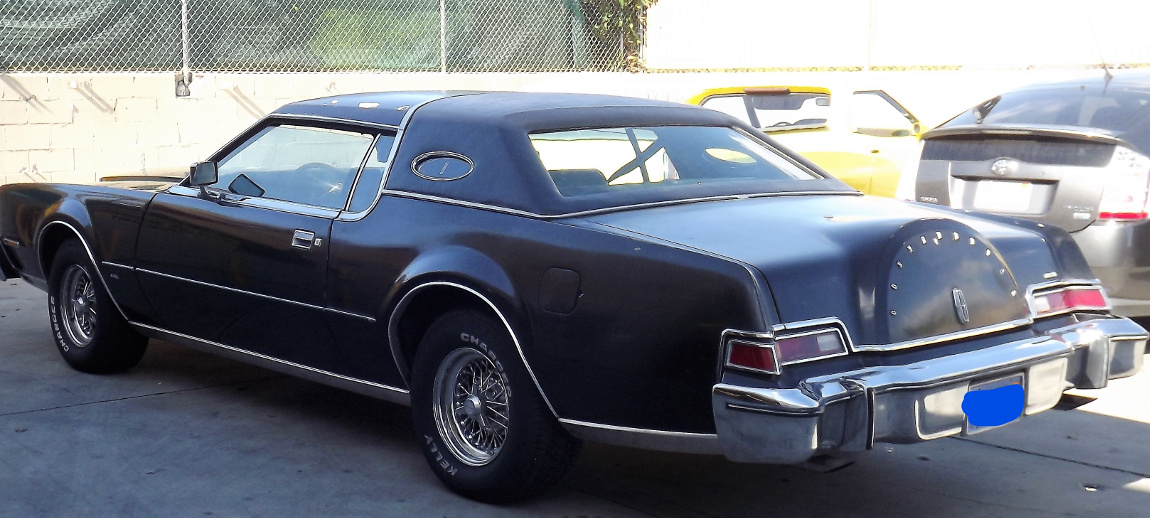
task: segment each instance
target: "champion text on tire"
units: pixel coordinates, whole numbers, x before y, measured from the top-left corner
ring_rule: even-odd
[[[499,503],[524,499],[539,494],[559,481],[577,455],[581,442],[567,433],[559,424],[534,385],[506,330],[494,320],[479,312],[461,309],[447,313],[433,322],[421,341],[414,360],[411,391],[414,428],[428,463],[444,484],[461,495],[484,502]]]

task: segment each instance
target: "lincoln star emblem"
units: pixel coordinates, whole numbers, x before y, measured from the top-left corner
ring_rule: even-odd
[[[952,295],[957,317],[962,324],[966,324],[970,322],[970,317],[969,308],[962,290],[958,288],[954,288],[952,291]]]
[[[991,172],[999,176],[1007,176],[1016,172],[1018,168],[1018,162],[1010,159],[998,159],[991,166]]]

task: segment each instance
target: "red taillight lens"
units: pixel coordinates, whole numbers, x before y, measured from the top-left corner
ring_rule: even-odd
[[[728,363],[731,365],[775,374],[779,373],[778,366],[773,349],[769,346],[755,344],[739,341],[730,341],[729,346],[729,356]]]
[[[1109,308],[1102,289],[1097,287],[1071,287],[1053,291],[1033,295],[1032,304],[1034,312],[1037,316],[1043,316],[1073,311],[1088,310],[1104,310]]]
[[[1104,172],[1104,186],[1098,208],[1098,219],[1107,220],[1143,220],[1148,218],[1147,203],[1150,198],[1150,158],[1119,145],[1116,149],[1109,165]]]
[[[1140,220],[1147,219],[1150,215],[1146,212],[1100,212],[1098,216],[1099,219],[1118,220]]]
[[[810,333],[776,338],[776,344],[779,354],[780,363],[784,364],[797,362],[846,353],[846,349],[840,332],[834,328]]]
[[[782,366],[847,354],[847,350],[842,333],[838,328],[823,328],[812,331],[790,330],[791,335],[783,334],[777,335],[772,342],[769,334],[747,338],[730,338],[727,343],[727,366],[773,374],[780,374]]]

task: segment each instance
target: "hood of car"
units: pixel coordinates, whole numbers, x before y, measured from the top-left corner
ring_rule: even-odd
[[[586,219],[596,224],[732,259],[758,269],[767,281],[781,324],[835,317],[844,323],[856,345],[908,344],[927,338],[1018,323],[1027,319],[1026,287],[1062,276],[1055,258],[1039,233],[1024,228],[923,205],[860,196],[825,195],[728,200],[597,215]]]

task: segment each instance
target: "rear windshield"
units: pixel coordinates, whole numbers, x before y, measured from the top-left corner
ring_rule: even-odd
[[[723,95],[710,97],[702,102],[701,106],[727,113],[755,127],[770,130],[806,129],[826,126],[830,110],[830,96],[822,93],[800,93],[768,94],[748,93],[744,94]]]
[[[698,186],[710,184],[760,184],[761,190],[770,191],[772,184],[816,179],[820,177],[798,166],[755,139],[733,128],[698,126],[664,126],[660,127],[628,127],[585,129],[530,134],[531,142],[558,191],[565,197],[576,197],[618,191],[661,189],[683,190],[685,194]]]
[[[1068,86],[1024,90],[1007,93],[989,100],[943,124],[942,127],[983,124],[1025,124],[1075,126],[1098,128],[1110,131],[1117,135],[1133,132],[1144,134],[1150,133],[1150,93],[1130,90],[1118,85],[1112,85],[1105,90],[1100,86],[1087,86],[1074,85]]]

